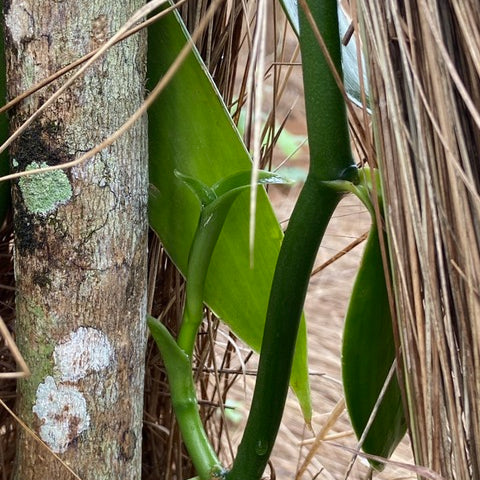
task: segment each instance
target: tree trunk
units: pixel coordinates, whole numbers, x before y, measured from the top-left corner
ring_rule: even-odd
[[[137,479],[141,478],[141,440],[145,340],[147,213],[147,145],[146,122],[145,118],[112,146],[85,163],[73,168],[23,178],[13,183],[15,242],[15,270],[17,286],[17,341],[33,375],[19,384],[17,413],[50,449],[34,439],[22,427],[19,432],[15,476],[17,480],[75,478],[53,454],[57,454],[82,480]],[[146,39],[144,34],[138,34],[109,51],[50,108],[21,135],[11,148],[12,168],[19,171],[70,161],[91,148],[116,130],[142,102],[144,93]],[[142,0],[97,0],[66,2],[62,0],[12,0],[5,2],[6,45],[8,94],[11,99],[55,71],[100,45],[142,4]],[[12,112],[12,129],[17,127],[50,96],[55,87],[50,86],[29,98]]]

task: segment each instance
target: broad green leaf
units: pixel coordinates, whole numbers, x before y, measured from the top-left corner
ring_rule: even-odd
[[[345,89],[350,98],[358,105],[362,103],[361,91],[360,74],[358,66],[358,60],[356,40],[352,37],[347,45],[342,45],[342,64],[344,79]],[[299,32],[299,26],[297,0],[281,0],[282,6],[293,29],[298,37]],[[338,8],[339,32],[340,38],[343,38],[350,24],[350,21],[339,3]],[[366,67],[363,56],[361,56],[362,66],[363,86],[368,103],[368,82],[366,74]]]
[[[206,279],[214,250],[232,205],[241,193],[250,188],[251,178],[251,171],[240,172],[224,178],[211,188],[194,178],[181,174],[176,170],[176,175],[194,192],[201,204],[201,211],[196,231],[190,249],[186,276],[187,280],[185,296],[185,303],[182,322],[177,338],[178,344],[190,357],[193,352],[197,334],[203,317],[203,305]],[[278,175],[270,172],[260,171],[258,177],[259,183],[279,183],[281,179]]]
[[[362,435],[395,357],[395,348],[392,327],[392,323],[377,228],[373,223],[352,293],[344,327],[342,357],[342,373],[346,403],[352,424],[358,439]],[[400,390],[396,375],[394,375],[387,389],[374,420],[363,443],[363,450],[367,453],[387,458],[390,456],[406,432],[406,424]],[[382,469],[384,464],[371,462],[375,468]]]
[[[156,188],[149,201],[150,223],[161,239],[166,251],[180,270],[185,274],[187,268],[188,254],[198,221],[200,207],[195,196],[185,184],[174,175],[175,169],[210,186],[237,172],[251,169],[251,161],[226,109],[198,55],[192,52],[163,93],[149,111],[150,181]],[[272,277],[282,238],[281,231],[265,192],[260,188],[257,207],[256,236],[253,268],[250,267],[248,232],[249,199],[248,192],[241,193],[231,209],[215,249],[206,282],[205,302],[238,336],[255,350],[260,349]],[[187,35],[180,21],[171,13],[149,29],[149,50],[148,75],[151,82],[157,81],[166,71],[186,41]],[[306,348],[306,328],[302,322],[291,380],[291,385],[298,397],[305,417],[309,420],[311,413]]]

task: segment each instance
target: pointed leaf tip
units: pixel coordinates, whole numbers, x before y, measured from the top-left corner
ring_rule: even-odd
[[[395,347],[390,309],[377,228],[373,224],[367,243],[351,296],[344,328],[342,354],[342,372],[346,404],[353,427],[358,438],[362,436],[395,358]],[[387,388],[368,432],[365,437],[362,448],[366,453],[386,458],[390,456],[406,432],[406,424],[398,380],[395,374]],[[385,465],[378,462],[371,461],[372,466],[381,471]]]
[[[200,202],[203,207],[209,204],[214,201],[217,197],[213,189],[209,187],[205,184],[196,178],[182,173],[176,169],[174,171],[175,176],[183,182],[196,196]]]

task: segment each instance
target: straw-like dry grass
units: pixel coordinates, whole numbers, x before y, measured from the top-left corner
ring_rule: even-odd
[[[393,0],[382,2],[375,0],[357,0],[356,5],[361,17],[369,64],[374,104],[376,137],[384,184],[395,296],[397,333],[401,350],[403,379],[414,453],[418,464],[429,467],[449,479],[480,479],[480,323],[479,283],[480,143],[480,10],[477,1]]]
[[[11,224],[5,226],[0,232],[0,314],[10,331],[13,331],[14,321],[14,289],[13,261],[11,249],[12,229]],[[6,473],[11,469],[11,461],[15,452],[15,420],[2,408],[0,408],[0,472],[2,480],[7,479]],[[0,373],[16,371],[16,366],[14,358],[3,337],[0,335]],[[15,397],[16,379],[0,379],[0,397],[9,407],[13,407]]]

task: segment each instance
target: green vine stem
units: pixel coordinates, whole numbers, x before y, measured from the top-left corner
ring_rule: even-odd
[[[208,480],[223,477],[225,472],[214,451],[207,437],[199,414],[198,405],[192,374],[192,358],[197,332],[203,317],[203,304],[205,281],[213,252],[231,206],[239,194],[250,187],[250,171],[233,174],[221,180],[210,188],[195,178],[176,172],[176,176],[195,193],[201,205],[200,215],[197,228],[190,249],[187,270],[186,297],[182,321],[177,341],[173,338],[164,325],[149,315],[147,322],[163,358],[170,386],[172,403],[183,440],[201,480]],[[260,171],[258,183],[286,183],[283,178],[273,173]]]
[[[269,302],[255,390],[247,425],[232,468],[227,474],[228,480],[256,480],[262,477],[277,434],[284,408],[297,332],[311,272],[322,237],[342,194],[324,182],[336,180],[348,180],[358,182],[357,171],[352,159],[344,101],[311,27],[308,16],[313,20],[321,33],[337,71],[341,73],[341,59],[337,12],[337,0],[311,0],[307,2],[299,0],[300,35],[307,119],[311,160],[309,173],[291,217],[280,252],[274,276]]]
[[[201,213],[198,227],[191,247],[187,271],[186,296],[182,322],[177,341],[180,348],[190,357],[193,355],[193,351],[196,339],[197,332],[203,317],[203,302],[205,281],[212,254],[222,227],[229,209],[224,206],[221,208],[211,208],[205,207]]]
[[[197,332],[202,320],[203,304],[205,282],[209,266],[214,249],[231,206],[239,194],[249,188],[251,175],[250,171],[234,174],[219,181],[210,188],[194,178],[175,171],[176,176],[182,180],[197,196],[201,204],[201,210],[198,224],[190,250],[187,271],[186,297],[182,323],[177,341],[180,348],[190,357],[192,356]],[[285,178],[270,172],[260,171],[258,180],[259,184],[285,183]]]
[[[161,352],[169,381],[172,403],[183,440],[199,476],[203,480],[222,477],[223,469],[207,437],[200,417],[192,374],[190,357],[182,351],[164,325],[153,317],[149,316],[147,322],[151,332]]]

